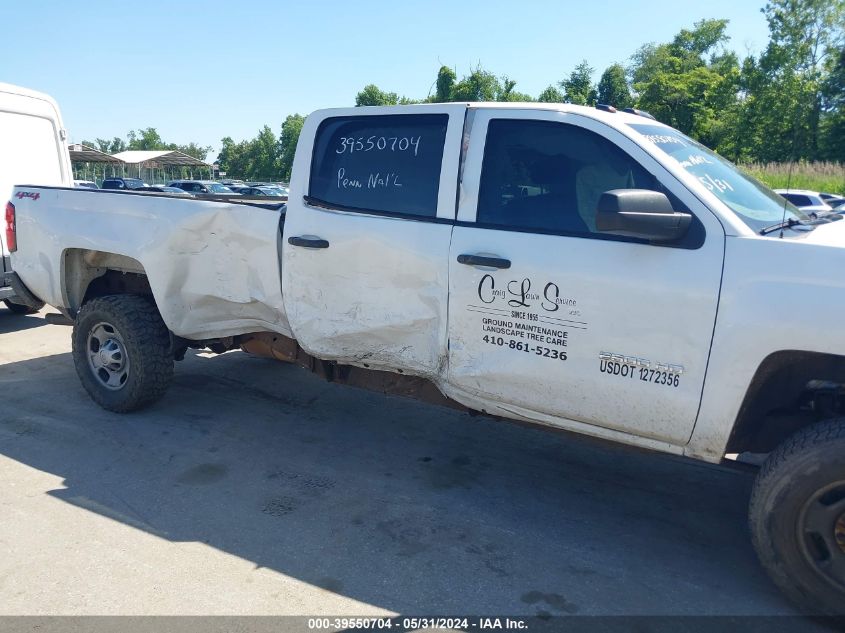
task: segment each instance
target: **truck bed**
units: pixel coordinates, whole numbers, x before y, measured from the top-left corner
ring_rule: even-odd
[[[19,185],[14,194],[20,250],[13,255],[14,268],[28,288],[43,301],[74,314],[85,298],[73,289],[105,273],[105,267],[125,274],[144,273],[166,325],[176,335],[199,340],[231,336],[256,331],[272,331],[291,335],[282,303],[279,250],[286,205],[249,199],[200,199],[168,194]],[[53,271],[63,271],[59,278]]]

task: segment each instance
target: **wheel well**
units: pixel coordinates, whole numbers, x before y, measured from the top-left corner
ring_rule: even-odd
[[[74,316],[84,303],[96,297],[114,294],[132,294],[152,296],[152,292],[144,269],[140,262],[124,255],[84,249],[69,249],[64,253],[63,264],[63,273],[65,297],[69,312]]]
[[[842,414],[845,409],[845,357],[839,355],[789,350],[772,353],[761,363],[750,385],[736,420],[726,451],[730,453],[751,452],[769,452],[797,430],[820,420]]]

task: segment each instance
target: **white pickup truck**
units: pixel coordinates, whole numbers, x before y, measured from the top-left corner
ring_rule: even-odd
[[[28,292],[74,318],[73,357],[82,384],[96,402],[113,412],[134,410],[162,397],[186,348],[241,349],[300,364],[333,380],[436,400],[497,416],[536,423],[716,463],[730,453],[770,453],[756,481],[749,513],[753,540],[763,565],[788,596],[811,613],[842,613],[845,605],[845,332],[840,324],[845,298],[845,224],[837,214],[816,222],[706,148],[643,113],[555,104],[449,104],[326,110],[308,116],[298,144],[287,206],[177,199],[161,196],[20,185],[14,191],[7,232],[17,239],[13,267]]]

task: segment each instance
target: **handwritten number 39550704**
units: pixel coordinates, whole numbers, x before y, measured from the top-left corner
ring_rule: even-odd
[[[421,136],[399,137],[389,137],[372,135],[365,139],[363,136],[358,138],[350,137],[340,137],[340,144],[336,149],[336,154],[377,151],[408,151],[412,150],[415,158],[418,154]]]

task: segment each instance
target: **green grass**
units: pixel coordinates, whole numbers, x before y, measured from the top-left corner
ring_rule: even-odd
[[[845,194],[845,164],[832,162],[796,162],[792,163],[748,163],[740,166],[744,171],[758,179],[773,189],[783,189],[787,188],[794,189],[804,189],[832,193]]]

